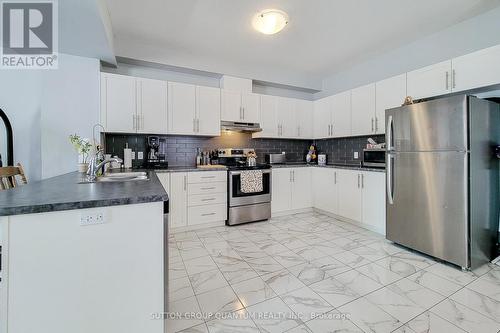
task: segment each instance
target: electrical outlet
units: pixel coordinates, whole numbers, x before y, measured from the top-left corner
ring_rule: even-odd
[[[140,151],[136,154],[138,154],[138,159],[141,160],[143,159],[143,153],[144,152]]]
[[[131,155],[131,159],[134,160],[135,160],[135,151],[132,151]]]
[[[87,214],[83,213],[81,214],[80,223],[81,226],[96,225],[105,223],[105,216],[103,212],[97,212],[95,213],[89,213]]]
[[[355,150],[354,155],[354,159],[358,159],[359,157],[359,152],[356,152]]]

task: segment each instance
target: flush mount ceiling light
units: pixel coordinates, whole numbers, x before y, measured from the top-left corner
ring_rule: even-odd
[[[267,9],[260,12],[254,16],[252,23],[253,27],[258,31],[264,34],[268,35],[275,34],[281,31],[288,23],[289,19],[287,13],[280,10],[274,9]]]

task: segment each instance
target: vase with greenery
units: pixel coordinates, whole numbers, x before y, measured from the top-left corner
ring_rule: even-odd
[[[79,159],[78,168],[79,172],[87,172],[87,166],[89,154],[92,149],[92,145],[89,139],[83,138],[76,134],[69,135],[70,142],[73,146],[75,150],[79,155]]]

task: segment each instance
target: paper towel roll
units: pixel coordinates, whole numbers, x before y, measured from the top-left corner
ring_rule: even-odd
[[[132,149],[128,148],[125,148],[124,151],[124,168],[131,168],[132,166]]]

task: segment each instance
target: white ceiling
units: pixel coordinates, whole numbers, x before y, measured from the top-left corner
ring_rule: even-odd
[[[233,75],[305,88],[320,89],[322,79],[376,55],[436,32],[499,5],[499,0],[140,0],[105,0],[108,6],[115,38],[115,55],[171,65]],[[286,11],[290,17],[290,23],[282,32],[271,36],[258,33],[252,29],[251,18],[256,12],[268,8],[276,8]]]

